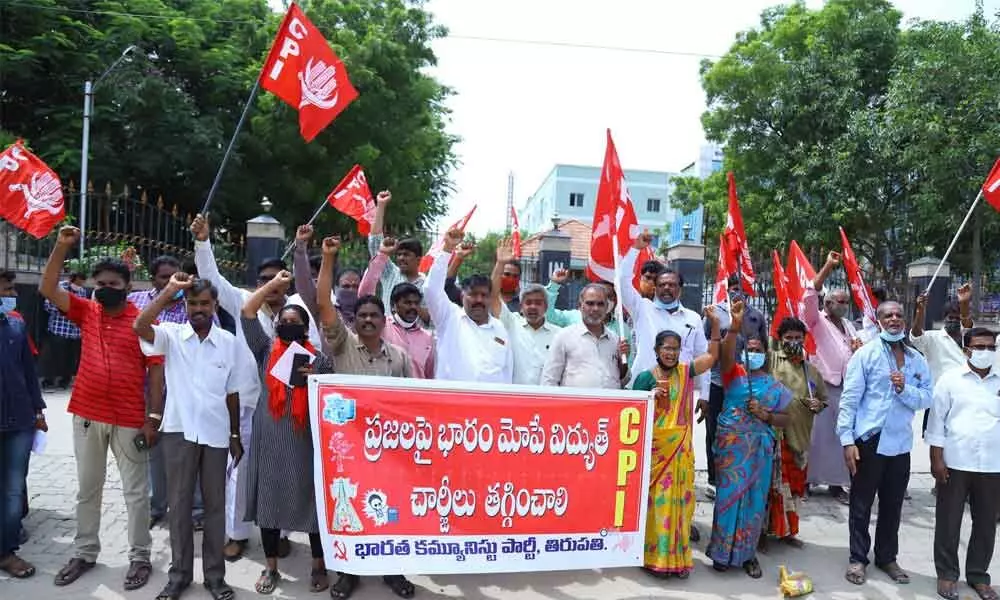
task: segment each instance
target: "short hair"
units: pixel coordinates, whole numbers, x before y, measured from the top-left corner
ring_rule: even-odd
[[[394,286],[390,295],[390,303],[394,305],[405,296],[416,295],[422,300],[423,295],[419,287],[412,283],[408,282],[403,282]]]
[[[647,273],[653,273],[658,276],[662,271],[665,267],[660,261],[656,260],[648,260],[643,263],[641,267],[640,274],[643,275]]]
[[[503,263],[503,266],[511,265],[512,266],[516,266],[519,274],[523,271],[521,265],[520,260],[516,259],[509,259]]]
[[[188,259],[183,262],[181,270],[186,273],[193,276],[197,277],[199,274],[198,269],[195,263],[192,259]]]
[[[302,306],[295,304],[286,304],[278,313],[279,317],[284,311],[291,310],[297,313],[304,324],[308,328],[310,324],[310,317],[308,311]]]
[[[407,238],[399,241],[396,248],[396,252],[403,251],[409,251],[419,257],[423,255],[422,244],[417,238]]]
[[[985,327],[977,326],[965,331],[963,338],[963,346],[967,347],[970,345],[972,338],[979,337],[991,337],[996,339],[997,333]]]
[[[593,282],[585,285],[581,290],[579,294],[579,300],[583,299],[585,293],[590,290],[600,290],[604,295],[606,301],[609,295],[609,291],[608,286],[612,284],[605,282]],[[612,288],[613,291],[613,285]]]
[[[277,269],[280,271],[287,270],[287,265],[281,258],[275,257],[269,257],[271,258],[266,258],[259,263],[257,267],[257,272],[258,276],[266,269],[272,268]]]
[[[152,261],[149,268],[149,273],[154,276],[157,274],[161,267],[165,265],[173,267],[176,270],[181,270],[181,263],[176,257],[169,255],[161,255]]]
[[[793,317],[785,317],[778,326],[777,335],[779,339],[785,335],[785,333],[792,331],[800,331],[804,336],[807,332],[807,328],[804,322],[797,318]]]
[[[883,306],[887,305],[892,304],[902,307],[900,303],[894,300],[884,300],[879,303],[876,309],[876,317],[881,318]]]
[[[320,271],[322,263],[322,255],[312,255],[308,260],[310,268],[316,270],[317,272]]]
[[[80,271],[74,271],[69,274],[69,280],[82,279],[87,280],[87,275]]]
[[[490,292],[492,292],[492,280],[485,275],[478,273],[471,275],[463,280],[461,286],[462,291],[466,293],[477,287],[485,287]]]
[[[664,266],[662,270],[656,275],[657,279],[661,276],[666,275],[672,274],[677,276],[678,280],[680,286],[683,287],[685,282],[683,276],[680,272],[673,269],[669,267]]]
[[[92,270],[92,277],[96,278],[100,273],[107,272],[112,272],[121,276],[126,284],[131,283],[131,271],[126,263],[120,259],[111,257],[102,259],[95,264]]]
[[[210,293],[212,300],[218,300],[218,290],[208,279],[195,279],[192,286],[185,290],[185,297],[188,298],[199,295],[207,291]]]
[[[338,272],[335,280],[339,283],[340,279],[345,275],[354,273],[359,279],[363,276],[359,270],[352,267],[345,267]]]
[[[731,275],[727,280],[727,287],[731,287],[735,285],[739,285],[740,281],[739,276],[737,275]]]
[[[872,289],[872,294],[876,300],[878,304],[888,301],[888,297],[887,290],[881,287]]]
[[[548,295],[545,287],[537,283],[532,283],[521,287],[519,295],[520,302],[523,303],[527,295],[541,293],[547,305],[548,303]]]
[[[0,269],[0,280],[11,282],[15,280],[16,276],[15,272],[10,270],[4,269]]]
[[[371,304],[376,306],[379,310],[380,314],[385,315],[385,305],[380,297],[370,294],[359,297],[355,306],[355,315],[363,305]]]
[[[663,330],[656,335],[654,344],[654,348],[658,348],[668,339],[675,339],[680,345],[682,342],[682,337],[676,332],[672,330]]]

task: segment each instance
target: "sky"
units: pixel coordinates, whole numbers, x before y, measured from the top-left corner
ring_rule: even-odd
[[[456,92],[447,103],[452,112],[448,130],[462,139],[455,148],[460,164],[452,175],[455,191],[449,200],[449,213],[438,222],[442,229],[479,204],[468,230],[478,235],[503,228],[505,222],[508,173],[513,172],[515,207],[520,208],[555,164],[600,165],[604,151],[604,130],[610,127],[624,168],[675,172],[694,161],[705,138],[699,119],[706,105],[698,74],[701,55],[720,56],[729,49],[737,33],[757,25],[762,10],[780,2],[756,0],[719,0],[695,2],[669,2],[662,0],[511,0],[490,3],[484,0],[429,0],[425,6],[451,34],[433,43],[439,64],[429,72]],[[976,0],[898,0],[895,4],[907,19],[963,19],[974,11]],[[658,52],[640,52],[494,41],[481,38],[537,41],[652,50]],[[992,17],[1000,8],[1000,0],[984,0],[985,12]],[[811,9],[821,7],[822,1],[806,0]]]

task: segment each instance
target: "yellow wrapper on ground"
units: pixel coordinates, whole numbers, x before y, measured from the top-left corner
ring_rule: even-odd
[[[804,573],[789,573],[784,565],[779,568],[779,581],[780,589],[783,595],[787,598],[804,596],[813,592],[813,584],[810,578]]]

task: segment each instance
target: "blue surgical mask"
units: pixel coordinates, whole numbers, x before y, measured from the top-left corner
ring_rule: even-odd
[[[16,297],[4,297],[0,299],[0,314],[6,314],[15,310],[16,309],[17,299]]]
[[[658,298],[654,298],[653,303],[656,308],[671,311],[676,310],[680,305],[680,301],[675,299],[675,300],[669,303],[665,303]]]
[[[747,365],[752,372],[763,368],[766,360],[766,355],[761,352],[747,352]]]
[[[895,343],[901,341],[905,337],[905,333],[901,332],[894,334],[888,331],[883,329],[880,333],[881,339],[887,342],[891,343]]]

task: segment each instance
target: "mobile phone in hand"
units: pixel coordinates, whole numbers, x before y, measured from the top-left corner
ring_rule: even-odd
[[[142,433],[138,433],[133,440],[135,447],[141,452],[146,452],[149,448],[145,435]]]
[[[292,365],[291,372],[289,378],[289,383],[291,387],[301,387],[306,385],[307,379],[306,375],[300,372],[301,368],[310,364],[309,360],[310,356],[307,354],[298,353],[294,355]]]

